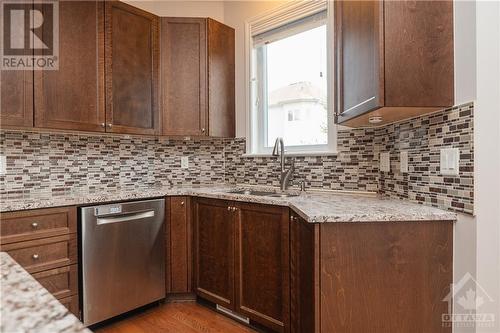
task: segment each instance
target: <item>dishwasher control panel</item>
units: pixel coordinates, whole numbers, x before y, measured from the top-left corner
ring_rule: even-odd
[[[95,216],[100,216],[105,215],[122,213],[122,205],[120,204],[110,204],[112,205],[107,205],[96,207],[95,208]]]

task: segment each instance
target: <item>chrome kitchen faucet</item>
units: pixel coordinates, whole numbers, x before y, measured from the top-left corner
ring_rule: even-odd
[[[280,187],[281,191],[285,191],[287,189],[294,172],[294,158],[291,159],[291,165],[289,169],[285,170],[285,152],[283,138],[278,137],[275,142],[274,148],[271,156],[281,157],[281,161],[280,182]]]

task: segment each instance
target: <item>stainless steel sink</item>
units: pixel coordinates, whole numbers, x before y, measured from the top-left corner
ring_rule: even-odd
[[[283,198],[294,197],[299,196],[299,194],[285,193],[274,193],[267,196],[274,197],[279,197]]]
[[[292,197],[298,196],[298,194],[286,193],[278,193],[266,191],[262,191],[246,189],[240,189],[236,190],[232,190],[227,193],[238,194],[250,195],[259,196],[279,197],[283,198]]]

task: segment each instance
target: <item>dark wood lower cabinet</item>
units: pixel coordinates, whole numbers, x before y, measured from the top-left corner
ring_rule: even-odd
[[[46,289],[75,315],[80,318],[78,288],[78,253],[76,228],[77,214],[76,207],[62,207],[58,208],[38,209],[14,212],[0,213],[0,251],[5,251],[21,266],[29,273]]]
[[[442,314],[448,313],[447,302],[442,301],[448,293],[453,279],[452,255],[453,251],[453,224],[441,221],[431,222],[353,223],[332,223],[321,225],[320,232],[320,250],[321,272],[320,280],[321,300],[321,332],[366,332],[382,333],[452,332],[451,327],[443,327]]]
[[[79,303],[79,297],[78,295],[74,295],[69,297],[63,298],[59,300],[68,310],[78,318],[81,320],[80,310]]]
[[[295,213],[290,213],[290,288],[291,292],[290,305],[290,313],[291,333],[314,332],[319,332],[319,311],[320,307],[319,277],[319,224],[308,223],[299,218]]]
[[[228,201],[208,199],[196,199],[194,205],[195,239],[194,243],[196,292],[198,296],[234,311],[265,327],[278,332],[289,332],[290,313],[289,302],[290,289],[289,258],[289,208],[256,204],[239,203]]]
[[[442,314],[448,313],[447,303],[442,301],[448,293],[452,281],[453,223],[444,221],[406,222],[368,222],[309,224],[292,214],[291,235],[291,332],[369,332],[373,333],[426,332],[451,332],[451,328],[442,326]]]
[[[190,197],[182,196],[166,197],[166,200],[166,251],[166,286],[167,298],[172,299],[184,299],[189,298],[193,299],[191,278],[192,274],[192,257],[191,250],[192,230],[190,208],[191,210]]]
[[[230,202],[221,200],[205,199],[196,199],[194,205],[194,213],[195,231],[194,235],[195,273],[195,285],[197,295],[231,310],[235,310],[234,299],[234,215],[229,209]]]
[[[234,205],[236,209],[235,221],[236,225],[236,263],[235,267],[236,289],[236,311],[263,325],[279,332],[289,332],[289,275],[289,226],[288,207],[271,206],[254,204],[238,203]]]

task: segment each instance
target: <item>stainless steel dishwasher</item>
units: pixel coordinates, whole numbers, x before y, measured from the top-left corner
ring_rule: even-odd
[[[165,264],[164,199],[120,203],[81,208],[81,236],[83,307],[83,322],[87,325],[94,324],[165,297]]]

